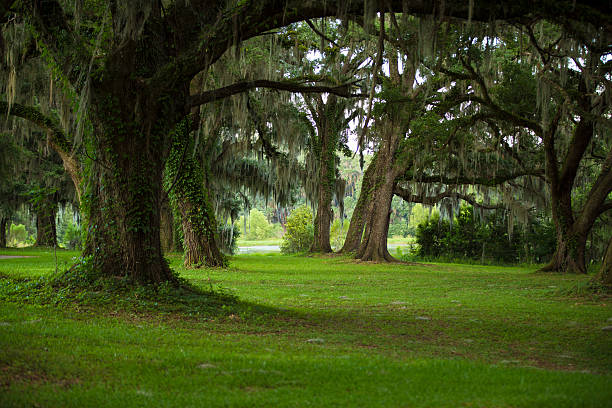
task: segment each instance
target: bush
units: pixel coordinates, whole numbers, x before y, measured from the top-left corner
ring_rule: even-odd
[[[286,232],[283,237],[280,248],[282,253],[288,254],[307,251],[310,247],[314,238],[313,216],[309,206],[303,205],[292,211],[287,220],[286,227]]]
[[[8,245],[13,247],[18,246],[22,246],[27,243],[28,235],[24,224],[11,224],[7,241],[8,241]]]
[[[531,220],[529,224],[522,226],[516,225],[511,236],[508,232],[508,218],[501,210],[490,214],[485,220],[478,222],[474,219],[472,207],[463,207],[458,216],[451,222],[442,219],[436,214],[418,225],[416,233],[416,239],[418,246],[417,255],[422,258],[429,259],[457,260],[490,261],[505,263],[530,262],[544,262],[550,257],[555,247],[554,229],[543,217],[537,217]]]

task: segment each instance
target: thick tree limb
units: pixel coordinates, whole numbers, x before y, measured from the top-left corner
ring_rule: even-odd
[[[353,94],[348,90],[355,82],[338,86],[302,85],[293,81],[250,80],[238,82],[228,86],[190,96],[188,104],[191,107],[204,104],[218,100],[256,88],[264,88],[280,90],[297,93],[329,93],[344,97],[354,97],[359,98],[367,96],[362,94]]]
[[[544,175],[544,169],[533,169],[531,170],[523,170],[507,174],[499,174],[495,176],[487,177],[485,176],[471,177],[463,175],[454,176],[442,175],[424,175],[416,176],[408,171],[397,180],[399,181],[412,181],[422,183],[439,183],[449,185],[471,185],[496,186],[517,178],[527,176],[534,176],[539,177]]]
[[[410,190],[399,186],[395,186],[393,193],[407,202],[418,203],[429,205],[435,205],[443,199],[446,198],[453,198],[460,199],[467,202],[473,206],[489,210],[502,209],[506,208],[502,205],[489,205],[477,202],[475,197],[450,191],[440,193],[434,196],[424,196],[411,194]]]

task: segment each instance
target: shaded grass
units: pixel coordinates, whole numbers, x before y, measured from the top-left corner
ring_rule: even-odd
[[[358,263],[339,257],[234,256],[229,270],[209,269],[183,270],[180,255],[169,255],[170,263],[197,288],[222,287],[242,299],[207,315],[193,315],[156,306],[132,308],[133,302],[98,307],[96,303],[78,303],[62,308],[36,304],[0,303],[0,406],[218,406],[480,406],[484,407],[581,406],[606,407],[612,400],[612,335],[601,329],[612,315],[608,297],[566,295],[564,290],[584,281],[586,277],[533,273],[533,269],[440,264],[407,266]],[[24,260],[0,260],[0,272],[10,276],[39,276],[54,269],[53,262],[43,255],[30,259],[32,273]]]

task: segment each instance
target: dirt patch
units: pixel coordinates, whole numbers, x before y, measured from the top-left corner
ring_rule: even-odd
[[[30,256],[12,255],[0,255],[0,259],[7,259],[24,258],[35,258],[38,256]]]

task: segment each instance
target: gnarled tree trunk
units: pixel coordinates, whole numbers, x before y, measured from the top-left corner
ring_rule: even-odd
[[[332,202],[332,191],[335,179],[335,158],[333,154],[327,154],[323,153],[322,156],[332,156],[323,158],[320,160],[319,182],[317,194],[318,198],[316,215],[314,221],[314,237],[310,252],[317,252],[328,253],[332,252],[330,241],[330,230],[332,219],[331,200]]]
[[[554,271],[559,272],[579,273],[584,274],[586,273],[585,251],[586,247],[586,237],[579,234],[569,234],[561,232],[557,234],[557,242],[556,249],[549,263],[541,269],[541,271],[548,272]]]
[[[339,102],[337,96],[332,94],[328,96],[326,103],[321,96],[317,96],[315,106],[309,105],[317,129],[317,133],[313,148],[316,154],[317,168],[317,187],[316,191],[317,203],[316,215],[314,221],[314,239],[309,252],[331,253],[330,230],[333,216],[331,207],[333,193],[337,182],[336,165],[336,155],[340,134],[340,129],[344,124],[344,105]]]
[[[130,61],[115,61],[113,66],[127,68],[103,78],[103,82],[92,81],[91,119],[96,135],[94,149],[95,158],[89,180],[91,184],[87,191],[85,213],[88,226],[88,235],[84,249],[84,257],[90,260],[91,266],[104,276],[125,276],[131,281],[145,284],[174,281],[174,277],[162,253],[160,238],[160,212],[162,192],[162,173],[167,146],[164,142],[178,115],[187,113],[172,111],[164,101],[181,97],[181,89],[175,89],[171,95],[161,94],[155,86],[147,87],[130,71]],[[129,55],[129,46],[134,44],[127,44],[124,50]],[[115,58],[122,59],[124,54],[118,53]],[[183,90],[183,98],[187,90]]]

